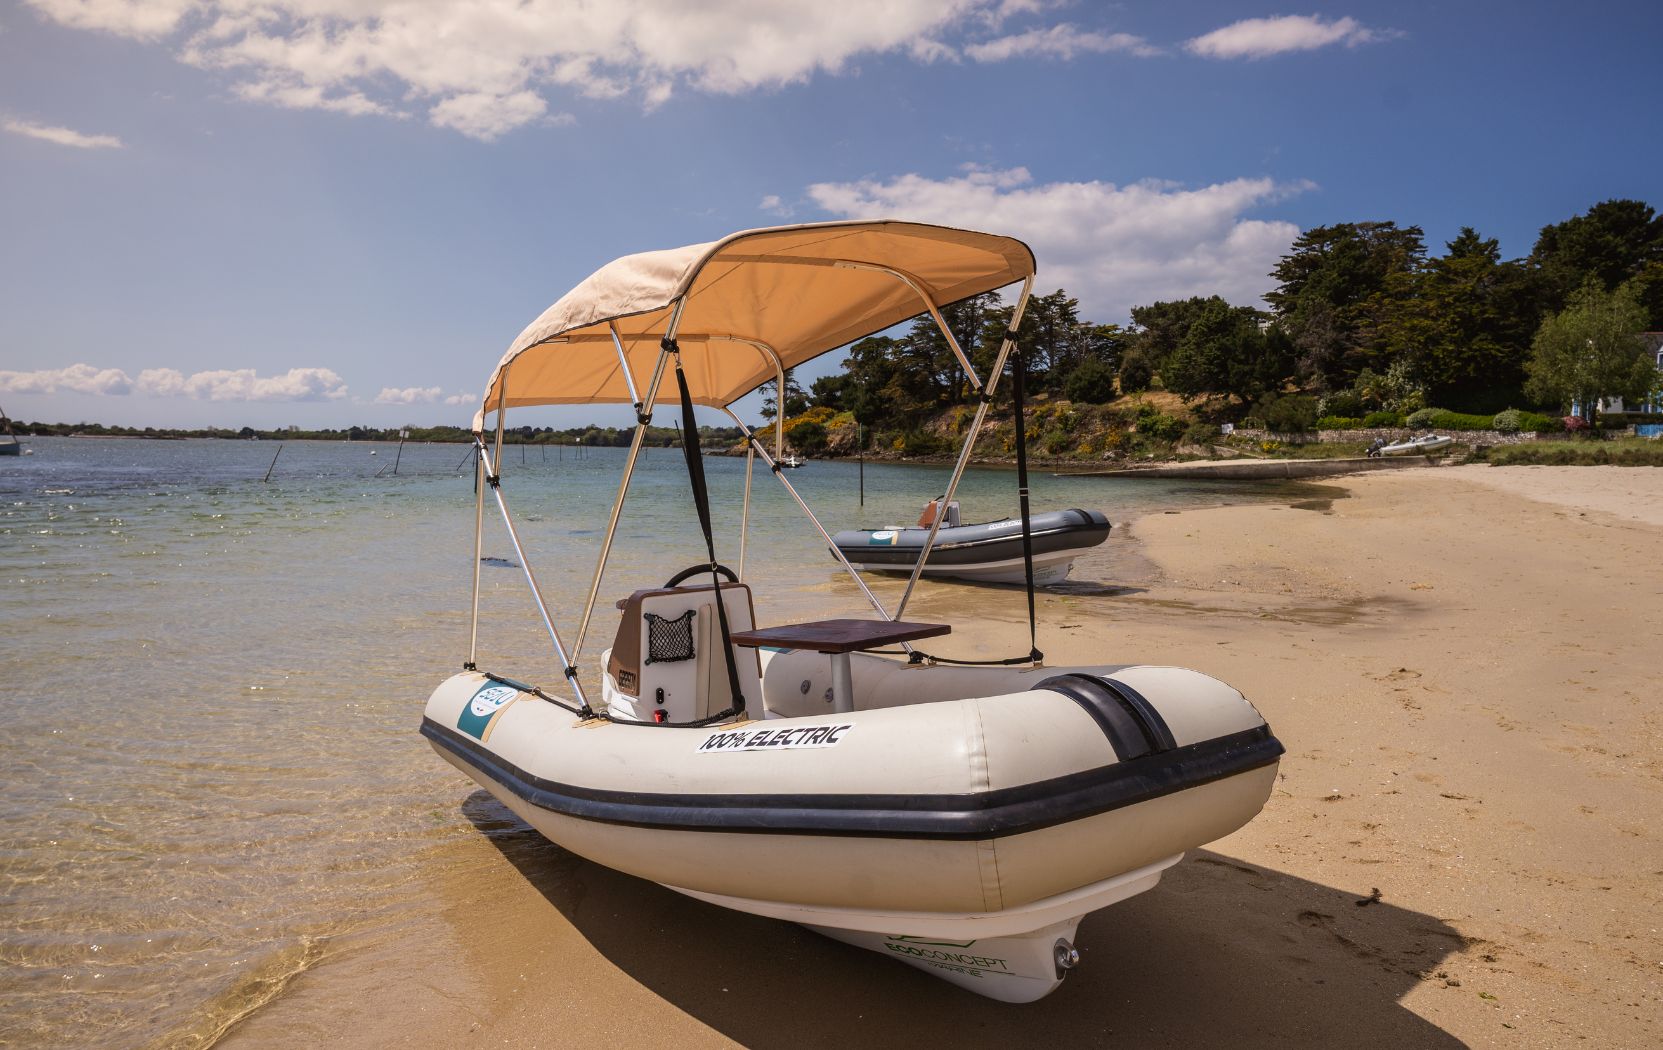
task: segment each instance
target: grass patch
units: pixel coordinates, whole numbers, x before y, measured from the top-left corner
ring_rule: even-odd
[[[1663,442],[1641,439],[1621,441],[1531,442],[1488,449],[1487,458],[1492,466],[1524,465],[1602,465],[1663,467]]]

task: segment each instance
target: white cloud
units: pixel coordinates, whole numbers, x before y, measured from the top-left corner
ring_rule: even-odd
[[[763,197],[758,206],[761,211],[780,217],[789,218],[793,213],[793,209],[784,203],[781,197],[775,194],[770,194]]]
[[[1245,19],[1187,41],[1183,47],[1194,54],[1213,59],[1262,58],[1289,52],[1312,50],[1336,44],[1352,47],[1402,37],[1401,31],[1371,29],[1346,16],[1329,22],[1316,15]]]
[[[964,51],[968,57],[983,63],[996,62],[1021,57],[1052,57],[1067,61],[1081,54],[1123,52],[1142,57],[1158,55],[1160,50],[1141,37],[1125,33],[1108,34],[1080,30],[1067,23],[965,46]]]
[[[508,96],[497,96],[486,93],[473,93],[450,96],[429,109],[429,119],[435,127],[448,127],[483,141],[491,141],[505,133],[539,118],[546,112],[547,103],[533,91],[520,91]]]
[[[294,368],[283,374],[260,378],[253,369],[202,371],[190,376],[183,381],[183,395],[197,400],[282,402],[338,400],[347,396],[346,385],[339,375],[327,368]]]
[[[184,393],[186,378],[180,371],[170,368],[159,369],[147,369],[141,372],[137,380],[136,389],[138,393],[153,396],[177,396]]]
[[[23,394],[53,394],[65,392],[107,395],[126,395],[133,390],[133,381],[124,371],[117,369],[101,369],[85,364],[76,364],[64,368],[28,372],[0,371],[0,392]]]
[[[0,392],[26,394],[55,394],[61,392],[122,396],[136,393],[149,396],[183,396],[198,400],[282,402],[336,400],[347,396],[346,384],[338,374],[326,368],[297,368],[280,375],[261,377],[252,369],[205,371],[186,376],[175,368],[144,369],[136,382],[122,369],[103,369],[80,363],[63,368],[28,372],[0,371]]]
[[[1244,218],[1248,210],[1312,188],[1310,183],[1284,184],[1267,178],[1235,180],[1197,188],[1151,181],[1122,186],[1097,181],[1036,184],[1024,168],[1006,170],[971,169],[961,176],[937,180],[910,174],[889,179],[812,185],[807,193],[823,210],[840,217],[865,218],[902,216],[968,228],[992,230],[1021,238],[1033,248],[1039,263],[1038,291],[1063,287],[1080,299],[1084,316],[1104,322],[1125,320],[1132,305],[1215,293],[1238,305],[1252,304],[1275,284],[1267,275],[1300,231],[1294,223]]]
[[[114,135],[86,134],[68,128],[38,124],[14,119],[6,119],[0,126],[9,132],[50,142],[61,145],[85,149],[122,148],[125,144]]]
[[[384,387],[374,400],[378,404],[399,404],[404,405],[431,404],[437,402],[443,393],[441,387],[424,387],[394,388]]]
[[[196,0],[25,0],[32,6],[61,24],[75,28],[107,31],[122,36],[143,40],[159,38],[173,31],[187,12],[197,6]]]
[[[632,97],[647,111],[664,104],[680,90],[735,94],[803,82],[818,74],[845,74],[859,58],[894,55],[925,63],[956,59],[959,47],[980,47],[987,60],[1019,54],[1073,54],[1144,47],[1136,37],[1085,32],[1064,26],[990,40],[1012,18],[1032,18],[1053,5],[1045,0],[838,0],[834,3],[771,3],[766,0],[608,0],[588,3],[515,0],[25,0],[34,10],[63,25],[167,44],[183,62],[228,75],[232,94],[249,101],[357,115],[421,116],[436,125],[486,140],[546,119],[551,99],[562,93],[600,99]]]
[[[443,404],[451,406],[472,406],[478,403],[478,395],[470,393],[458,393],[444,397]]]

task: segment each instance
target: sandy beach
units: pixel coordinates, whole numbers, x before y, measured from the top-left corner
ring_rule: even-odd
[[[504,822],[505,811],[458,775],[453,796],[434,800],[436,820],[454,819],[457,809],[483,833],[435,848],[430,887],[446,907],[378,939],[328,945],[315,968],[264,990],[276,997],[228,1032],[223,1046],[824,1046],[1645,1047],[1663,1045],[1663,706],[1657,693],[1663,583],[1663,469],[1469,467],[1340,478],[1296,506],[1242,506],[1152,515],[1121,529],[1075,576],[1109,584],[1042,596],[1041,645],[1051,661],[1175,663],[1208,671],[1245,691],[1287,746],[1280,785],[1262,815],[1240,832],[1190,856],[1153,891],[1087,918],[1077,938],[1086,960],[1054,996],[1026,1008],[1001,1005],[786,924],[723,911],[588,863]],[[955,653],[1013,648],[1021,603],[940,585],[916,612],[959,619]],[[407,762],[435,761],[413,736]],[[994,612],[964,623],[967,599]]]

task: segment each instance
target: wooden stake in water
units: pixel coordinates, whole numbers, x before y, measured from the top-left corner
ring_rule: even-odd
[[[280,443],[278,448],[274,454],[273,458],[263,479],[263,482],[269,482],[272,471],[284,445]]]
[[[408,436],[408,429],[401,429],[399,433],[400,437],[399,444],[396,451],[392,474],[397,476],[399,463],[401,457],[403,444]]]
[[[857,454],[859,485],[859,506],[864,507],[864,445],[861,425],[857,420]]]

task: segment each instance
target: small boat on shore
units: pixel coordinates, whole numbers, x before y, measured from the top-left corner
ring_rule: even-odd
[[[0,456],[18,456],[23,454],[22,446],[14,434],[9,417],[5,416],[4,412],[0,410]]]
[[[1381,455],[1390,456],[1425,454],[1441,450],[1453,444],[1453,438],[1434,434],[1427,434],[1410,440],[1382,446],[1379,451]]]
[[[1013,239],[904,221],[849,221],[746,231],[712,243],[628,256],[598,270],[526,328],[494,370],[472,426],[476,452],[472,636],[462,668],[430,695],[419,730],[435,751],[552,841],[592,861],[736,911],[795,922],[1007,1003],[1047,996],[1082,959],[1073,942],[1084,915],[1154,887],[1184,853],[1237,830],[1261,811],[1275,783],[1282,746],[1241,692],[1201,672],[1102,654],[1099,663],[1045,666],[1032,584],[1027,588],[1029,650],[1013,659],[964,661],[927,653],[914,644],[950,634],[952,626],[903,619],[939,528],[922,542],[905,592],[889,606],[873,594],[782,470],[783,431],[777,420],[771,440],[747,427],[731,406],[767,381],[783,387],[786,370],[924,312],[934,317],[980,400],[940,506],[949,508],[1008,363],[1020,419],[1024,367],[1015,337],[1035,282],[1031,250]],[[507,503],[502,457],[507,408],[557,404],[633,405],[638,421],[571,648],[557,628]],[[614,638],[588,671],[583,650],[637,461],[664,382],[674,383],[692,499],[703,542],[693,566],[621,600]],[[761,627],[744,568],[753,461],[760,458],[814,528],[809,550],[827,543],[876,615]],[[559,682],[544,687],[479,666],[480,555],[486,498],[494,501],[548,637]],[[714,522],[694,404],[724,410],[750,449],[738,522]],[[979,376],[941,318],[941,306],[1020,282],[1022,291],[988,376]],[[1028,512],[1026,461],[1019,455],[1017,535],[1029,581],[1040,516]],[[717,561],[717,535],[738,546],[737,572]]]
[[[957,501],[949,505],[923,572],[925,576],[997,583],[1024,583],[1023,523],[1019,517],[980,523],[962,524]],[[1069,575],[1075,558],[1084,551],[1105,542],[1113,526],[1101,512],[1075,508],[1031,514],[1029,531],[1034,583],[1039,586],[1061,582]],[[834,545],[855,568],[866,572],[911,573],[927,540],[938,503],[932,501],[917,524],[872,530],[843,530],[832,536]]]

